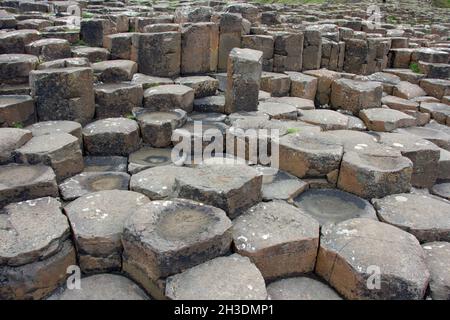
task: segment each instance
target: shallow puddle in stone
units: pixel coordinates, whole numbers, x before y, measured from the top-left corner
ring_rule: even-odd
[[[213,217],[200,211],[189,209],[180,209],[174,212],[167,212],[162,215],[158,222],[158,228],[159,232],[164,238],[168,239],[181,240],[189,238],[193,236],[197,236],[211,225],[214,221]]]

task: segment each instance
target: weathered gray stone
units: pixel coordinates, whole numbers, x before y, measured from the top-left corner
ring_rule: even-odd
[[[261,203],[250,208],[244,213],[233,221],[233,240],[237,253],[248,257],[258,268],[266,280],[313,271],[319,242],[319,225],[316,220],[306,215],[300,210],[282,201],[275,201]]]
[[[106,190],[128,190],[128,188],[130,177],[128,174],[121,172],[83,172],[63,181],[59,186],[60,193],[64,201],[70,201],[89,193]]]
[[[449,241],[450,237],[450,220],[447,218],[450,211],[450,203],[437,197],[426,195],[419,195],[408,193],[389,195],[381,199],[374,199],[373,203],[377,211],[380,221],[393,225],[412,234],[421,242],[444,241]]]
[[[192,201],[180,199],[173,200],[154,201],[141,207],[134,212],[126,222],[122,239],[124,250],[124,271],[141,284],[147,291],[151,292],[157,281],[195,266],[222,255],[228,252],[231,244],[231,222],[222,210],[214,207],[205,205]]]
[[[431,297],[435,300],[450,300],[450,280],[448,270],[448,264],[450,260],[450,247],[448,242],[432,242],[430,243],[426,243],[422,245],[426,256],[425,260],[431,274],[430,285]]]
[[[89,155],[117,155],[126,156],[139,148],[140,141],[139,132],[139,127],[136,121],[124,118],[108,118],[92,122],[83,128],[83,138],[85,150]]]
[[[169,299],[176,300],[192,299],[201,300],[227,300],[231,299],[254,300],[263,300],[267,298],[267,292],[265,286],[264,280],[259,270],[250,261],[247,257],[243,257],[237,254],[226,257],[219,257],[187,270],[182,273],[176,275],[168,278],[166,287],[165,294]]]
[[[305,214],[309,215],[318,221],[321,225],[332,224],[336,224],[343,221],[355,218],[365,218],[377,220],[376,213],[373,207],[368,201],[348,193],[339,190],[331,189],[312,189],[304,192],[294,199],[294,205],[302,210]]]
[[[333,289],[322,282],[313,278],[303,276],[305,277],[296,277],[283,279],[273,282],[267,286],[268,295],[270,300],[343,300]]]
[[[414,236],[392,226],[369,219],[359,218],[345,221],[333,226],[322,228],[322,235],[316,268],[316,272],[329,283],[341,294],[348,299],[423,299],[428,285],[430,274],[425,263],[425,255],[417,240]],[[380,287],[372,290],[373,280],[369,278],[373,273],[375,269],[380,271]],[[384,238],[389,233],[389,239]]]
[[[82,271],[86,273],[97,272],[102,272],[121,269],[122,261],[121,255],[122,251],[121,235],[127,218],[138,208],[149,202],[148,198],[142,194],[130,191],[116,190],[108,190],[87,194],[69,203],[64,209],[69,220],[72,230],[77,249],[79,264]]]
[[[76,137],[66,133],[53,133],[48,135],[36,136],[31,139],[24,145],[19,148],[15,151],[17,162],[29,164],[44,164],[52,167],[56,175],[57,180],[60,181],[82,171],[84,166],[82,154],[79,141]]]

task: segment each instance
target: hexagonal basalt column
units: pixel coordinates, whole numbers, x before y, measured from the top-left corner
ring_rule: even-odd
[[[122,242],[124,246],[124,271],[137,281],[150,292],[154,291],[154,287],[159,280],[229,252],[231,241],[231,222],[222,210],[214,207],[205,205],[189,200],[176,199],[172,201],[154,201],[138,209],[127,221],[122,238]]]
[[[57,180],[61,180],[74,175],[82,171],[84,166],[82,154],[79,141],[76,137],[66,133],[53,133],[51,134],[38,136],[34,137],[24,145],[15,151],[17,161],[22,163],[35,164],[41,163],[51,166],[55,172]]]
[[[322,234],[316,267],[316,272],[330,284],[347,299],[423,299],[427,288],[430,275],[425,262],[425,255],[416,237],[390,225],[369,219],[358,218],[345,221],[333,226],[322,228]],[[379,275],[379,286],[371,277],[375,273]]]
[[[184,175],[176,178],[175,194],[182,198],[190,199],[218,207],[226,211],[229,216],[233,218],[240,214],[244,210],[257,203],[262,199],[261,189],[262,183],[262,176],[254,169],[245,165],[205,165],[188,172]]]
[[[256,265],[266,280],[291,275],[312,272],[314,268],[319,242],[319,223],[311,217],[306,215],[300,209],[281,201],[262,203],[252,207],[233,221],[233,239],[236,250],[240,254],[249,257]]]
[[[119,155],[126,156],[139,148],[140,139],[139,134],[139,127],[136,121],[124,118],[108,118],[92,122],[83,128],[83,139],[86,152],[91,155]]]
[[[120,270],[122,265],[121,257],[122,249],[121,236],[126,219],[137,209],[150,201],[146,196],[135,192],[118,190],[108,190],[88,194],[81,197],[68,204],[64,209],[69,220],[73,231],[75,243],[77,248],[80,266],[83,272],[100,272],[114,270]]]
[[[356,152],[346,152],[341,163],[337,185],[341,189],[367,199],[382,197],[386,195],[403,192],[408,192],[411,188],[411,177],[413,170],[413,166],[411,162],[408,158],[400,156],[389,156],[365,154]]]
[[[169,299],[176,300],[192,299],[199,300],[229,300],[233,299],[252,300],[265,300],[267,296],[264,280],[260,272],[252,262],[247,257],[243,257],[237,254],[233,255],[214,259],[192,268],[174,276],[168,278],[166,287],[165,294]]]
[[[30,72],[30,84],[33,96],[35,100],[37,115],[40,121],[53,120],[72,120],[84,124],[93,118],[95,112],[92,68],[72,67],[71,68],[51,69],[37,70]]]
[[[41,299],[55,290],[58,286],[63,284],[67,276],[67,267],[76,264],[74,249],[69,239],[70,229],[66,218],[61,211],[59,202],[53,198],[47,197],[10,204],[4,208],[5,214],[0,215],[0,261],[0,279],[2,283],[0,294],[0,299]]]

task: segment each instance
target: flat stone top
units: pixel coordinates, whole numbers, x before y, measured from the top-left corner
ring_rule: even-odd
[[[444,79],[424,79],[419,82],[423,83],[422,82],[431,84],[435,85],[446,86],[450,86],[450,80]]]
[[[359,168],[365,168],[369,171],[383,172],[388,173],[402,170],[406,168],[412,168],[413,166],[411,160],[406,157],[393,155],[370,154],[360,153],[351,151],[345,153],[342,160],[348,163]]]
[[[149,88],[144,91],[144,97],[146,97],[156,95],[165,95],[169,94],[178,95],[183,95],[189,92],[193,92],[195,91],[191,88],[187,86],[180,84],[168,84],[166,85],[161,85]]]
[[[64,39],[52,38],[48,38],[46,39],[42,39],[34,41],[28,44],[27,46],[39,46],[55,44],[65,44],[69,45],[69,43],[68,41]]]
[[[108,61],[104,61],[93,63],[92,66],[95,72],[101,72],[108,69],[113,68],[126,68],[126,69],[130,68],[135,65],[136,65],[136,62],[129,60],[106,60]],[[90,51],[92,51],[92,49],[100,49],[102,48],[88,48],[86,49],[91,49]],[[107,51],[106,49],[101,49],[103,50]]]
[[[409,119],[414,120],[415,118],[395,109],[377,108],[371,108],[369,109],[365,109],[360,111],[360,115],[362,114],[368,117],[369,121],[385,121],[387,122],[392,121],[396,121],[402,119]]]
[[[182,176],[176,177],[178,184],[193,186],[200,189],[213,191],[227,193],[242,187],[246,183],[251,180],[260,175],[260,173],[252,167],[240,164],[228,165],[224,166],[216,165],[203,165],[195,169],[188,174]]]
[[[229,256],[216,258],[194,267],[174,276],[168,278],[166,286],[166,296],[175,300],[191,299],[202,300],[220,299],[227,300],[231,299],[254,300],[265,300],[267,297],[267,293],[264,280],[260,272],[252,262],[246,257],[236,254]]]
[[[86,71],[91,72],[92,70],[91,68],[87,67],[69,67],[65,68],[53,68],[38,70],[32,70],[29,75],[33,75],[37,76],[42,75],[44,76],[48,74],[63,74],[76,73]]]
[[[174,122],[173,123],[175,127],[178,122],[181,122],[186,119],[186,113],[184,110],[178,109],[167,111],[149,111],[145,109],[135,114],[138,121],[141,121],[147,124],[161,124],[166,122],[170,123]]]
[[[381,87],[383,85],[379,82],[375,81],[362,81],[343,78],[336,80],[336,84],[344,85],[344,86],[348,87],[353,90],[360,91],[372,91],[376,89]]]
[[[394,148],[403,152],[411,152],[423,150],[433,150],[437,152],[440,150],[436,145],[429,141],[420,138],[414,135],[409,134],[395,133],[376,133],[379,137],[379,142],[383,144]]]
[[[312,278],[306,277],[296,277],[283,279],[273,282],[267,286],[268,295],[271,300],[342,300],[342,298],[330,287],[326,284],[318,280]]]
[[[270,115],[280,114],[285,113],[295,113],[297,112],[297,108],[289,104],[278,102],[260,102],[258,106],[258,111],[266,113]]]
[[[1,95],[0,98],[0,108],[6,107],[25,102],[29,101],[33,101],[32,97],[27,95]]]
[[[190,84],[194,84],[203,82],[208,81],[217,82],[218,80],[212,77],[208,76],[188,76],[186,77],[180,77],[175,79],[175,82],[183,85],[185,84],[189,85]]]
[[[316,77],[302,73],[298,72],[286,71],[285,73],[289,76],[292,81],[305,81],[305,82],[309,81],[313,81],[317,79]]]
[[[422,102],[420,105],[420,109],[421,109],[432,112],[439,111],[447,113],[450,115],[450,106],[446,104],[442,103],[430,102]]]
[[[450,233],[450,202],[434,196],[428,195],[422,195],[406,193],[390,195],[380,199],[374,199],[373,203],[381,220],[394,225],[414,229],[430,230],[447,229]]]
[[[174,186],[176,177],[189,175],[194,169],[188,167],[184,167],[173,165],[168,166],[162,166],[150,168],[133,175],[130,182],[130,186],[134,189],[138,190],[143,189],[147,192],[153,195],[151,198],[164,198],[170,195]]]
[[[328,152],[330,151],[341,154],[343,151],[342,145],[337,139],[330,136],[326,136],[319,132],[300,132],[302,133],[289,134],[280,138],[280,144],[284,145],[293,149],[304,151],[302,150],[319,152],[322,151]]]
[[[97,85],[94,86],[94,90],[97,92],[98,91],[106,93],[111,93],[115,92],[119,90],[135,89],[139,89],[142,88],[142,85],[137,83],[127,83],[123,82],[121,83],[104,83]]]
[[[230,57],[241,60],[248,61],[258,62],[262,59],[263,53],[264,52],[256,50],[250,49],[239,48],[235,48],[233,49],[232,49],[229,55]]]
[[[316,220],[305,214],[297,208],[282,201],[273,201],[258,204],[252,207],[233,221],[233,236],[236,247],[241,251],[246,251],[250,253],[263,249],[281,245],[291,242],[297,242],[319,238],[319,224]]]
[[[0,191],[3,190],[8,189],[35,184],[42,182],[50,182],[55,180],[55,174],[52,168],[47,166],[41,165],[22,165],[13,164],[9,165],[0,166]]]
[[[172,164],[171,155],[172,149],[168,148],[156,148],[145,146],[134,152],[129,155],[129,163],[144,165],[150,165],[155,166],[168,165]]]
[[[348,117],[341,113],[333,110],[321,109],[317,109],[313,110],[301,110],[300,120],[310,123],[319,124],[338,124],[344,126],[348,126]]]
[[[16,30],[4,33],[5,34],[0,34],[0,40],[1,38],[18,37],[23,37],[28,35],[33,34],[37,36],[39,35],[39,32],[37,30],[31,29],[24,29],[20,30]]]
[[[126,218],[132,214],[134,210],[150,201],[147,197],[142,194],[136,192],[119,190],[108,190],[91,193],[81,197],[68,204],[64,209],[69,219],[71,225],[76,235],[85,238],[93,238],[103,236],[121,234]]]
[[[15,266],[33,262],[44,259],[58,251],[63,241],[69,237],[70,231],[67,219],[62,213],[60,209],[61,205],[56,199],[49,197],[10,204],[4,208],[5,214],[0,214],[0,266],[5,264]]]
[[[12,54],[0,54],[0,64],[5,63],[21,63],[25,62],[30,63],[36,63],[36,65],[39,61],[39,58],[33,55],[27,54],[19,54],[16,53]],[[1,34],[0,37],[2,36]]]
[[[368,76],[369,80],[374,81],[380,82],[388,84],[394,85],[398,84],[401,80],[400,81],[400,77],[396,76],[396,75],[384,72],[377,72]]]
[[[29,130],[33,133],[33,136],[37,136],[54,133],[69,133],[73,132],[77,130],[81,130],[81,124],[74,121],[59,120],[55,121],[50,121],[38,122],[25,128]]]
[[[15,128],[0,128],[0,155],[4,151],[6,151],[19,147],[31,139],[31,131],[23,129]]]
[[[113,274],[97,274],[81,279],[81,290],[70,290],[66,289],[62,292],[58,292],[50,297],[49,300],[148,300],[150,299],[139,286],[124,276]]]
[[[306,191],[294,199],[294,204],[306,214],[310,215],[322,225],[330,223],[335,224],[349,219],[358,218],[367,218],[377,220],[376,214],[375,210],[370,203],[366,200],[349,193],[335,189],[312,189],[307,191]]]
[[[450,242],[430,242],[422,245],[426,256],[426,262],[431,274],[431,279],[430,286],[432,298],[436,300],[448,300],[450,295],[450,272],[448,272],[450,260]]]
[[[413,109],[417,108],[419,105],[417,102],[402,98],[395,96],[387,95],[389,96],[383,96],[381,100],[382,104],[387,104],[385,105],[394,104],[399,104],[404,105]]]
[[[106,118],[90,123],[83,128],[83,135],[88,136],[100,134],[115,133],[128,134],[135,131],[139,129],[137,122],[131,119],[123,118]]]
[[[158,252],[165,252],[182,249],[211,239],[218,236],[222,235],[230,229],[232,225],[231,222],[224,211],[218,208],[193,201],[182,199],[176,199],[172,200],[154,201],[141,207],[134,212],[127,221],[125,225],[125,233],[129,233],[134,238],[138,238],[140,242]]]
[[[39,136],[35,136],[24,145],[20,148],[16,150],[19,153],[27,154],[34,153],[49,153],[57,151],[61,149],[74,143],[79,144],[78,140],[75,136],[65,133],[51,133],[51,134]]]
[[[370,219],[362,218],[357,218],[342,222],[336,225],[329,225],[322,227],[321,248],[336,253],[351,265],[352,268],[361,274],[367,274],[368,267],[374,265],[378,266],[383,274],[389,276],[402,278],[413,283],[426,283],[429,277],[429,273],[424,262],[424,254],[417,239],[411,234],[391,225]]]
[[[436,139],[446,140],[450,142],[450,134],[447,133],[443,131],[429,127],[410,127],[406,128],[400,128],[396,130],[400,133],[411,134],[420,137],[424,139],[431,139],[429,140]]]

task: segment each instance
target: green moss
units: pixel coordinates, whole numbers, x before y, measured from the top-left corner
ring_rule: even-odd
[[[23,123],[19,122],[14,122],[13,125],[14,128],[18,128],[20,129],[24,128],[24,127]]]
[[[414,62],[412,62],[409,67],[411,71],[413,71],[415,73],[421,73],[420,70],[418,63]]]
[[[82,40],[81,39],[73,43],[74,46],[84,46],[87,44]]]
[[[83,12],[82,14],[82,18],[87,19],[93,18],[94,16],[94,14],[92,13],[87,12]]]
[[[132,120],[136,120],[136,117],[132,114],[127,114],[126,113],[125,118]]]
[[[291,134],[299,132],[299,129],[297,128],[288,128],[287,130],[287,134]]]
[[[432,0],[432,2],[433,6],[443,8],[450,8],[450,0]]]

